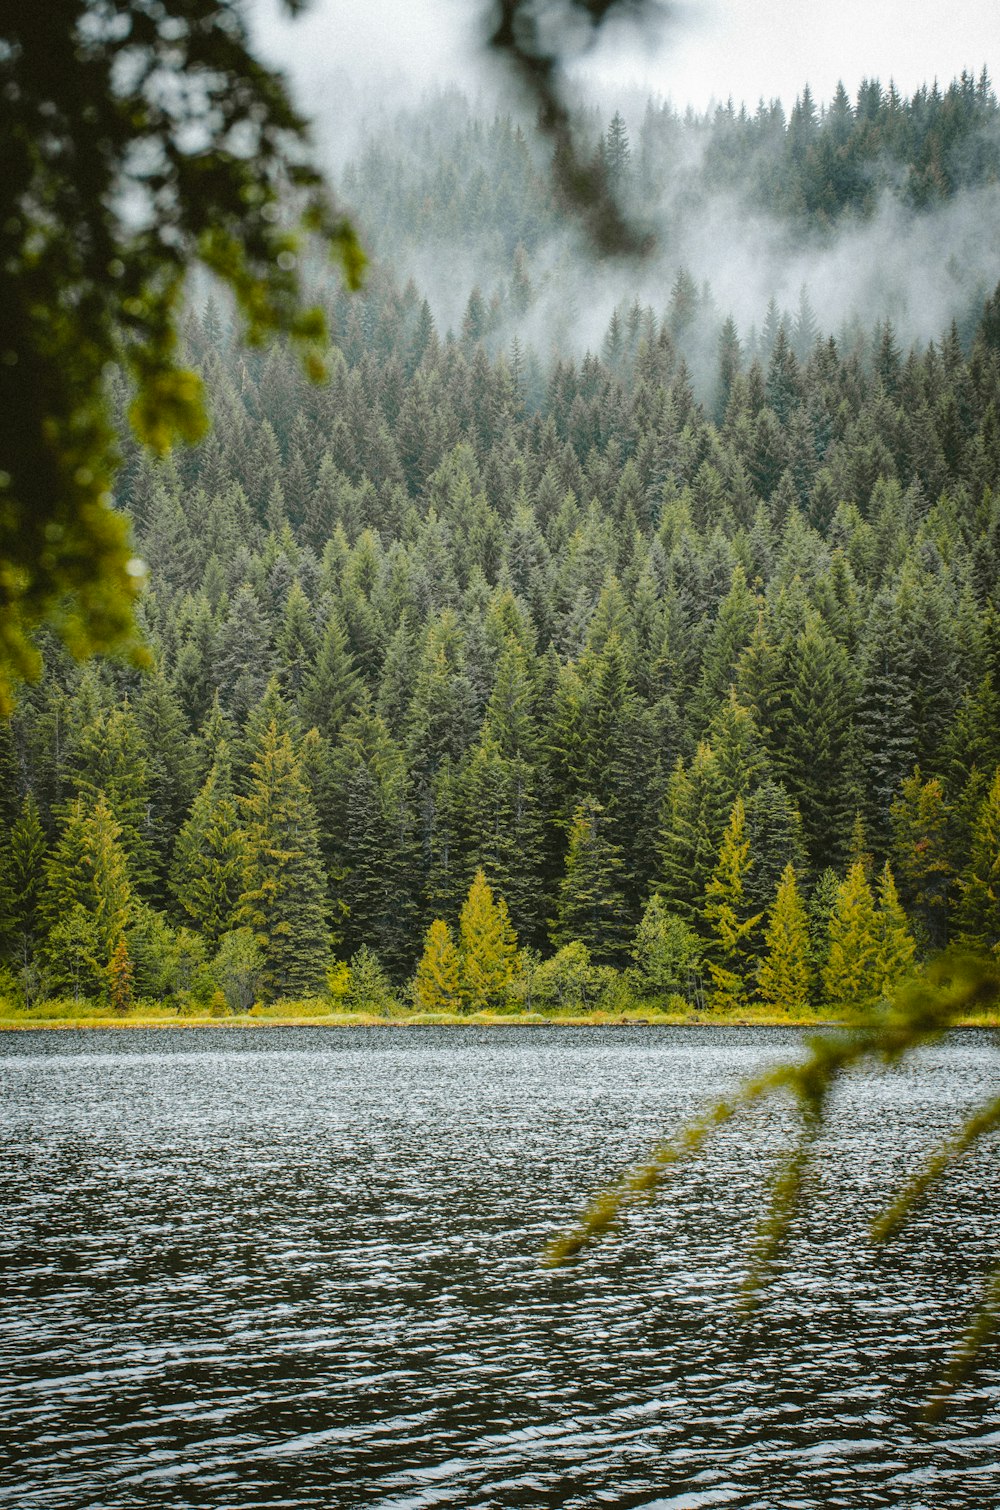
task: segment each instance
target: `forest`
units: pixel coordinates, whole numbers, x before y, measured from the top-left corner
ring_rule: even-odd
[[[619,299],[597,344],[575,340],[572,305],[548,329],[541,309],[566,268],[549,243],[567,224],[557,180],[529,131],[456,98],[428,102],[371,136],[342,177],[375,262],[361,294],[320,283],[332,335],[325,383],[311,383],[288,342],[247,347],[223,298],[192,288],[183,342],[209,396],[213,426],[205,440],[156,460],[129,434],[130,381],[109,374],[122,458],[117,495],[150,578],[139,609],[150,663],[77,662],[50,632],[38,636],[44,669],[0,729],[0,994],[15,1005],[92,1000],[123,1013],[143,1000],[226,1014],[277,1001],[320,1000],[363,1012],[620,1009],[645,1003],[715,1014],[803,1011],[877,999],[948,943],[1000,951],[1000,288],[972,288],[934,338],[904,343],[889,317],[822,330],[805,288],[791,310],[772,300],[753,329],[720,311],[699,267],[674,266],[657,299]],[[894,198],[915,223],[1000,176],[1000,110],[986,74],[905,99],[871,81],[820,111],[806,90],[787,118],[778,106],[684,118],[651,103],[633,144],[621,113],[594,124],[599,167],[634,212],[669,199],[677,224],[720,188],[781,221],[797,246],[819,245]],[[461,319],[448,326],[418,270],[436,248],[473,247],[479,282],[461,286]]]

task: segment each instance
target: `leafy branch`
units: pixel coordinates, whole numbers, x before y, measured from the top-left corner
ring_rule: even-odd
[[[934,1041],[967,1017],[994,1006],[1000,996],[1000,965],[992,958],[951,954],[938,957],[921,976],[905,983],[888,1007],[864,1012],[839,1032],[808,1037],[808,1057],[800,1064],[784,1064],[746,1082],[736,1095],[722,1100],[654,1151],[652,1157],[596,1196],[573,1227],[551,1239],[543,1258],[549,1266],[562,1265],[616,1228],[638,1201],[652,1199],[676,1167],[696,1157],[714,1131],[751,1107],[781,1092],[791,1096],[801,1123],[798,1139],[783,1157],[772,1180],[769,1200],[752,1240],[748,1270],[742,1286],[742,1309],[753,1309],[788,1239],[791,1224],[804,1202],[804,1185],[834,1086],[847,1071],[867,1061],[889,1067],[922,1046]],[[973,1114],[873,1224],[872,1239],[881,1244],[895,1235],[923,1197],[973,1144],[1000,1125],[999,1097]],[[956,1345],[948,1365],[927,1405],[928,1416],[940,1415],[951,1392],[968,1373],[1000,1318],[1000,1265],[989,1278],[982,1304]]]

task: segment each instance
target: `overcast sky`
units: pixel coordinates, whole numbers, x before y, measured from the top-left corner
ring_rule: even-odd
[[[586,66],[603,83],[637,84],[684,107],[690,104],[699,109],[729,97],[754,107],[760,97],[779,97],[789,106],[807,80],[818,102],[827,102],[840,78],[852,94],[863,77],[893,78],[904,94],[936,77],[945,84],[964,69],[1000,71],[1000,6],[993,0],[817,0],[685,0],[674,21],[664,27],[658,42],[608,44]],[[485,73],[474,39],[485,8],[478,0],[313,0],[308,15],[292,24],[279,18],[277,0],[252,0],[261,47],[296,79],[303,104],[320,110],[333,71],[388,88],[404,79],[413,87],[454,81],[475,92]]]

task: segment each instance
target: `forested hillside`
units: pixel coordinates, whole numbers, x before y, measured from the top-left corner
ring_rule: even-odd
[[[190,313],[185,339],[210,393],[214,427],[204,443],[155,463],[126,437],[127,385],[113,377],[125,453],[119,490],[152,582],[142,608],[153,662],[146,675],[110,661],[81,666],[47,643],[44,674],[0,732],[0,939],[11,993],[204,998],[221,989],[231,1006],[338,990],[357,1005],[385,1002],[415,976],[415,1001],[426,1008],[679,995],[722,1011],[757,1000],[787,1009],[878,996],[918,957],[955,939],[995,949],[1000,938],[1000,289],[929,342],[906,350],[888,320],[821,331],[805,295],[793,312],[772,304],[753,336],[711,308],[696,268],[676,270],[657,305],[624,300],[595,351],[516,332],[536,299],[538,242],[561,222],[557,191],[521,129],[455,110],[367,151],[346,178],[381,258],[363,295],[330,293],[330,381],[312,387],[286,347],[248,351],[211,298]],[[885,189],[927,215],[931,201],[998,181],[997,104],[985,78],[904,101],[873,86],[819,114],[806,96],[786,120],[775,110],[685,122],[652,107],[634,149],[618,116],[603,131],[605,168],[640,207],[676,155],[678,135],[698,145],[698,183],[732,185],[809,236],[870,212]],[[442,331],[420,285],[395,271],[414,249],[469,237],[485,247],[489,289],[463,288],[461,325]]]

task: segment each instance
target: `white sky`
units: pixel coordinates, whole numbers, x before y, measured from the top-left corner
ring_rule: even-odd
[[[674,20],[665,26],[658,41],[607,44],[586,66],[602,84],[637,85],[682,107],[702,109],[729,96],[754,108],[759,98],[780,97],[788,107],[807,81],[819,103],[829,100],[839,78],[853,96],[862,77],[893,78],[903,94],[936,77],[944,85],[964,69],[1000,74],[1000,5],[991,0],[831,0],[683,0]],[[281,18],[276,0],[251,0],[260,46],[291,74],[303,105],[322,114],[335,74],[394,93],[404,81],[412,88],[456,82],[473,94],[487,75],[474,39],[485,8],[481,0],[313,0],[308,14],[292,24]]]

